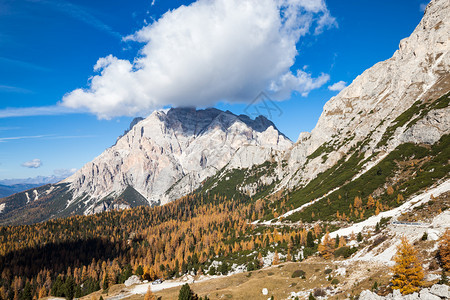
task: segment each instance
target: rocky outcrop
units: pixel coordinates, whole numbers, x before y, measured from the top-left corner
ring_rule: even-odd
[[[364,290],[359,296],[359,300],[382,300],[386,299],[393,300],[435,300],[450,299],[450,293],[449,286],[439,284],[435,284],[430,288],[426,288],[422,289],[419,293],[416,292],[412,294],[406,295],[402,295],[398,289],[393,291],[394,292],[386,296],[380,296],[375,293],[368,290]]]
[[[408,142],[415,143],[433,144],[437,142],[443,134],[447,134],[450,127],[450,108],[446,106],[446,108],[430,111],[424,118],[420,120],[415,124],[403,132],[399,137],[400,143],[404,143]]]
[[[137,275],[134,275],[130,276],[126,281],[125,279],[124,285],[127,287],[137,284],[141,284],[142,283],[138,276]]]

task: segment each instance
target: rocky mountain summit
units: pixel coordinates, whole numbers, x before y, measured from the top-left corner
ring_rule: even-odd
[[[234,167],[248,167],[266,160],[275,152],[285,151],[292,145],[291,141],[278,131],[273,123],[261,116],[253,120],[244,115],[239,116],[213,108],[202,110],[191,108],[174,108],[167,111],[156,111],[147,118],[134,125],[117,143],[63,182],[68,184],[73,194],[71,203],[88,195],[91,202],[86,212],[103,211],[103,207],[98,205],[97,200],[120,195],[129,185],[151,203],[163,204],[189,193],[199,187],[200,183],[228,164],[232,158],[241,162]]]

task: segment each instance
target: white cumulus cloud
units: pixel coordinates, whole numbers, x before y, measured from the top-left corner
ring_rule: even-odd
[[[329,77],[325,73],[316,78],[302,70],[290,70],[298,53],[296,46],[301,37],[307,34],[318,34],[327,28],[337,25],[335,20],[330,14],[323,0],[199,0],[188,6],[182,6],[166,13],[158,20],[124,39],[144,43],[139,55],[132,61],[117,58],[111,55],[99,59],[94,69],[98,74],[90,78],[87,88],[77,89],[65,95],[61,103],[64,106],[76,109],[84,108],[104,119],[124,115],[142,115],[165,106],[210,106],[220,101],[235,102],[251,101],[258,93],[264,90],[276,99],[281,100],[289,96],[294,90],[304,95],[327,82]]]
[[[31,168],[39,168],[42,164],[41,160],[39,159],[33,159],[33,160],[25,162],[21,165],[24,167]]]
[[[340,81],[338,82],[337,82],[332,85],[328,86],[328,89],[332,91],[340,91],[344,89],[347,85],[348,84],[344,81]]]

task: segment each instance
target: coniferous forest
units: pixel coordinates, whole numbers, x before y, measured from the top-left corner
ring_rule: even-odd
[[[317,245],[313,242],[325,229],[317,226],[309,231],[299,227],[285,227],[279,228],[252,225],[252,221],[266,214],[267,206],[263,200],[252,201],[227,201],[225,197],[216,196],[206,197],[195,195],[190,195],[164,206],[156,207],[141,207],[119,211],[112,211],[90,216],[75,216],[64,219],[57,219],[32,225],[0,227],[0,299],[18,299],[23,300],[43,297],[48,295],[64,297],[70,299],[83,296],[100,289],[106,289],[113,284],[122,283],[132,274],[136,274],[147,280],[175,278],[187,273],[228,274],[233,263],[245,264],[249,271],[260,268],[263,264],[262,257],[270,251],[278,258],[278,253],[284,253],[284,260],[294,260],[303,258],[296,255],[301,247],[306,247],[305,256],[316,251]],[[213,260],[222,262],[219,266],[211,264]]]

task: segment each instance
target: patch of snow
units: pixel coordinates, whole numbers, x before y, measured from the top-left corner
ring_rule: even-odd
[[[179,286],[183,285],[186,283],[190,283],[201,282],[216,278],[221,278],[227,276],[200,276],[196,281],[193,275],[185,275],[180,278],[175,280],[167,280],[159,284],[147,283],[136,285],[129,291],[133,294],[145,294],[150,286],[151,292],[157,292],[162,290]]]
[[[2,203],[1,205],[0,203],[0,213],[2,213],[6,206],[6,203]]]
[[[443,227],[444,228],[449,228],[450,226],[450,210],[446,210],[439,215],[434,218],[432,222],[432,226],[435,228]]]
[[[441,277],[441,275],[439,274],[427,274],[425,279],[427,280],[425,281],[433,281],[437,279],[440,279]]]
[[[30,201],[30,198],[27,191],[26,193],[25,191],[25,193],[27,200],[27,205]]]
[[[330,233],[330,238],[335,238],[336,235],[343,236],[349,236],[352,232],[355,233],[361,232],[365,227],[374,227],[382,218],[397,217],[403,213],[428,202],[431,196],[437,196],[441,194],[450,190],[450,180],[448,180],[438,186],[427,191],[414,197],[405,203],[398,207],[371,217],[363,221]],[[446,218],[443,220],[447,220]]]
[[[46,192],[47,195],[51,193],[51,192],[56,188],[52,185]]]
[[[345,276],[346,272],[346,268],[341,267],[335,270],[336,275],[343,276]]]
[[[392,260],[393,257],[397,251],[397,248],[400,243],[400,240],[398,240],[395,242],[389,247],[378,255],[371,255],[371,253],[369,253],[369,255],[361,257],[360,260],[365,261],[373,261],[385,263],[385,264],[393,266],[394,264]]]
[[[279,218],[285,218],[297,212],[302,210],[307,207],[312,205],[313,204],[326,197],[330,194],[339,189],[339,187],[330,191],[324,195],[312,201],[302,205],[299,207],[289,211],[280,216]]]
[[[351,240],[351,241],[347,243],[347,246],[354,247],[354,246],[358,246],[358,244],[359,244],[357,240]]]
[[[37,190],[33,190],[34,200],[35,201],[39,199],[39,196]]]
[[[307,291],[291,292],[289,297],[286,299],[295,299],[297,297],[300,299],[304,299],[308,297],[308,295],[313,291],[309,290]]]
[[[369,162],[364,166],[363,167],[361,171],[350,180],[353,181],[355,180],[364,174],[379,163],[385,158],[388,156],[389,152],[388,152],[381,156],[377,159],[373,161]]]

